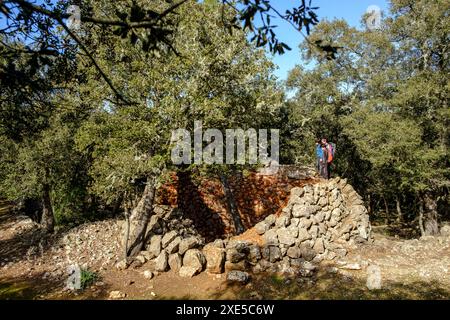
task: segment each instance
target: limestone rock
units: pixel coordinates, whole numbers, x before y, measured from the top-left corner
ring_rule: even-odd
[[[248,282],[250,278],[249,274],[247,272],[237,271],[230,271],[227,275],[227,280],[231,282],[235,282],[244,284]]]
[[[174,253],[176,254],[171,254],[168,259],[168,263],[172,271],[177,272],[181,269],[182,265],[182,258],[180,254],[178,253]]]
[[[301,257],[307,261],[312,261],[316,255],[316,253],[309,245],[305,244],[302,244],[300,245]]]
[[[269,228],[268,224],[264,221],[262,221],[260,222],[254,226],[255,231],[260,235],[263,235]]]
[[[263,235],[263,239],[267,245],[278,245],[279,241],[278,240],[278,236],[276,230],[272,229],[270,229]]]
[[[179,271],[179,275],[182,277],[184,277],[191,278],[197,274],[197,272],[196,268],[192,267],[182,266]]]
[[[167,233],[166,233],[163,237],[161,241],[162,248],[166,248],[169,244],[171,242],[177,237],[177,232],[175,231],[171,231]]]
[[[382,287],[382,279],[381,270],[379,266],[375,265],[370,265],[367,269],[367,278],[366,285],[369,290],[380,290]]]
[[[225,250],[220,248],[218,248],[212,245],[208,245],[203,248],[203,253],[206,259],[206,269],[209,273],[216,274],[221,274],[223,271],[225,259]]]
[[[127,295],[124,293],[120,291],[111,291],[109,295],[109,298],[112,299],[116,300],[117,299],[121,299],[126,298]]]
[[[298,187],[291,189],[291,196],[295,196],[302,197],[304,194],[304,189],[299,187]]]
[[[287,256],[293,259],[297,259],[301,257],[301,251],[299,247],[295,246],[294,247],[290,247],[287,251]]]
[[[278,229],[277,234],[279,242],[288,246],[291,246],[295,244],[296,240],[292,233],[291,234],[287,228],[280,228],[282,229]]]
[[[270,215],[266,217],[265,220],[264,220],[269,228],[275,224],[276,218],[274,215]]]
[[[187,250],[197,247],[199,244],[199,240],[195,237],[191,237],[181,240],[181,241],[179,245],[179,252],[182,256]]]
[[[307,229],[303,228],[299,228],[298,237],[298,242],[300,243],[306,240],[308,240],[312,238],[310,234],[308,233]]]
[[[259,246],[257,245],[251,245],[249,249],[248,260],[252,263],[257,263],[261,258],[261,251]]]
[[[155,271],[162,272],[164,272],[168,270],[168,257],[167,252],[163,251],[161,251],[161,252],[157,258],[155,260]]]
[[[181,242],[181,237],[177,237],[172,241],[170,242],[166,249],[166,250],[169,254],[173,254],[175,253],[179,250],[179,246]]]
[[[145,270],[147,271],[144,271],[143,276],[144,274],[144,278],[149,279],[149,280],[153,278],[154,274],[149,270]]]
[[[295,218],[307,217],[305,218],[307,218],[318,211],[318,207],[317,206],[309,205],[302,206],[300,205],[294,205],[292,213]]]
[[[262,256],[265,260],[270,262],[273,263],[278,261],[281,260],[282,256],[280,248],[277,246],[264,246],[261,251],[262,252]]]
[[[278,228],[282,228],[288,226],[290,222],[290,218],[284,214],[276,219],[275,226]]]
[[[322,238],[318,238],[315,242],[313,249],[316,253],[321,254],[325,252],[325,250],[323,240]]]
[[[151,258],[155,258],[155,257],[159,256],[159,255],[161,251],[161,242],[162,236],[160,235],[154,235],[150,240],[150,244],[147,251],[148,251]]]
[[[196,249],[189,249],[185,254],[183,258],[183,266],[189,267],[195,269],[196,274],[201,272],[206,264],[206,260],[204,255],[200,250]]]

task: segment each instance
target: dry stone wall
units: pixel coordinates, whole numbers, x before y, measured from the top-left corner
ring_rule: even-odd
[[[371,240],[371,228],[367,211],[361,198],[345,179],[338,178],[292,189],[287,204],[279,214],[269,215],[241,236],[223,240],[219,239],[206,244],[204,240],[196,231],[189,219],[184,219],[181,211],[168,207],[160,209],[149,224],[148,243],[146,250],[137,258],[143,261],[154,260],[154,270],[161,273],[172,269],[184,277],[192,277],[204,271],[215,274],[234,271],[300,273],[306,276],[314,271],[317,264],[324,260],[332,260],[344,257],[352,247]],[[232,273],[234,279],[236,274]]]

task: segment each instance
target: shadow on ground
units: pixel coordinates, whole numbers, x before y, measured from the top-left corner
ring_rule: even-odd
[[[343,275],[331,273],[321,273],[311,278],[305,278],[289,276],[271,275],[263,275],[253,276],[251,283],[245,286],[234,284],[227,284],[224,290],[215,294],[211,299],[221,299],[233,296],[237,299],[244,300],[257,300],[261,299],[268,300],[446,300],[450,299],[450,288],[444,288],[437,282],[423,282],[419,281],[408,283],[401,283],[385,282],[381,290],[368,290],[364,282]]]
[[[31,277],[7,278],[0,278],[0,300],[86,300],[105,299],[107,298],[110,287],[99,280],[98,282],[83,290],[78,290],[74,292],[70,291],[64,289],[66,285],[66,279],[59,279],[51,278],[43,279],[44,273],[38,273],[40,274],[35,274]]]

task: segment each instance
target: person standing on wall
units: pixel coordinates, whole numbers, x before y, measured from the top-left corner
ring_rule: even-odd
[[[326,179],[330,179],[331,177],[331,164],[332,164],[334,160],[335,150],[335,146],[333,143],[329,143],[327,138],[325,136],[321,141],[322,147],[323,145],[326,150],[327,155],[326,160],[326,167],[327,175]]]

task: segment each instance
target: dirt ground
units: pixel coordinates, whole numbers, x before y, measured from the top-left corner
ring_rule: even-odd
[[[144,278],[144,271],[152,269],[152,262],[148,262],[140,267],[120,271],[115,268],[117,246],[115,238],[120,224],[119,220],[110,220],[88,224],[72,230],[56,232],[53,236],[42,239],[39,228],[26,217],[13,215],[5,205],[0,210],[0,299],[109,299],[111,291],[120,291],[125,299],[310,299],[450,299],[450,234],[438,237],[406,240],[386,236],[381,228],[374,232],[374,242],[363,246],[351,252],[345,259],[323,263],[315,275],[308,278],[271,274],[252,275],[249,283],[245,285],[231,285],[227,283],[225,274],[219,275],[211,275],[204,273],[190,279],[182,278],[173,272],[159,274],[151,279]],[[74,261],[94,272],[100,277],[95,283],[83,291],[73,292],[65,289],[68,262]],[[367,268],[370,264],[380,266],[382,277],[382,289],[369,291],[366,286]]]

